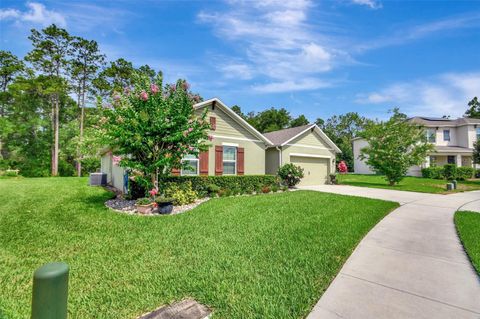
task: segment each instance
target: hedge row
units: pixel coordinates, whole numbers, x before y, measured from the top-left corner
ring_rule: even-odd
[[[243,175],[239,176],[169,176],[159,181],[159,190],[166,189],[168,185],[173,183],[178,184],[183,184],[188,181],[190,181],[192,185],[192,189],[198,193],[200,197],[204,197],[211,193],[213,188],[217,188],[221,190],[226,190],[238,193],[246,193],[261,192],[262,188],[267,187],[277,186],[280,184],[277,176],[273,175]],[[130,181],[129,186],[129,193],[131,198],[137,198],[145,196],[146,190],[133,181]]]
[[[470,167],[458,167],[454,164],[447,164],[442,167],[440,166],[436,166],[422,169],[422,177],[427,178],[435,179],[460,180],[464,180],[469,179],[475,177],[478,173],[474,168]]]

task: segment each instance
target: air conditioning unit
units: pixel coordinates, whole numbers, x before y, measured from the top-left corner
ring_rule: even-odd
[[[90,186],[106,186],[107,182],[107,174],[105,173],[91,173],[90,176]]]

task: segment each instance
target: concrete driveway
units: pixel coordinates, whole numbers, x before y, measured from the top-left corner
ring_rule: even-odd
[[[310,313],[307,319],[328,318],[480,318],[480,280],[464,251],[456,232],[453,217],[456,209],[480,211],[480,191],[447,195],[439,195],[338,185],[320,185],[300,188],[338,194],[366,197],[399,202],[402,206],[391,213],[375,226],[359,244],[334,280]]]

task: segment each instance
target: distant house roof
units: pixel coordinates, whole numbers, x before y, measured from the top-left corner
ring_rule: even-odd
[[[476,124],[480,124],[480,119],[462,117],[462,118],[453,119],[428,117],[417,116],[409,119],[411,122],[425,126],[448,126],[450,127]]]
[[[283,143],[288,141],[300,134],[306,130],[314,126],[314,124],[308,124],[306,125],[300,126],[281,130],[265,133],[264,132],[264,136],[268,138],[274,145],[282,145]]]
[[[308,124],[306,125],[300,126],[281,130],[265,133],[264,132],[264,136],[273,143],[273,146],[282,146],[293,140],[297,137],[310,130],[315,131],[336,153],[341,153],[341,151],[325,133],[315,124]]]
[[[473,149],[464,147],[456,146],[435,146],[435,148],[436,152],[441,153],[451,153],[449,152],[456,153],[472,153],[473,151]]]

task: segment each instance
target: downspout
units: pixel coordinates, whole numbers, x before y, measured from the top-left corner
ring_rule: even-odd
[[[279,148],[279,146],[274,147],[276,148],[276,149],[279,153],[279,167],[281,167],[283,163],[282,162],[282,155],[281,148]]]

